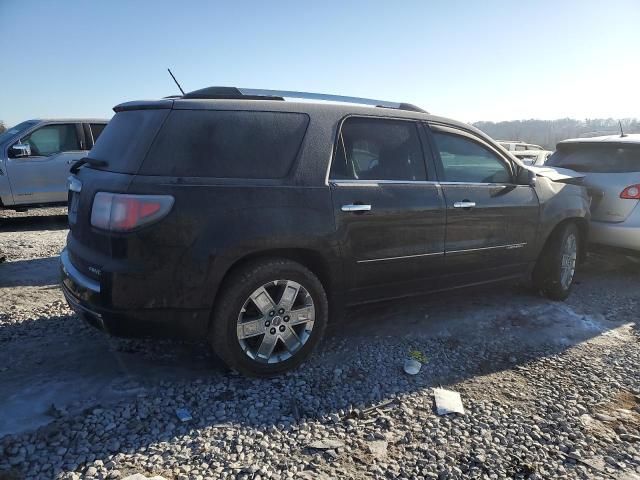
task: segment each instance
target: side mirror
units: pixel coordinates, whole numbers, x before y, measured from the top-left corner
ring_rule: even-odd
[[[17,143],[10,148],[10,158],[18,158],[27,157],[31,156],[31,148],[29,144],[25,144]]]
[[[536,182],[536,174],[530,170],[524,168],[520,168],[516,179],[518,185],[527,185],[535,188]]]

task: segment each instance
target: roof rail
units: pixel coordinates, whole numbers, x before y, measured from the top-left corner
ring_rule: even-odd
[[[274,100],[284,100],[284,98],[291,98],[357,104],[425,113],[429,113],[424,110],[412,104],[346,96],[306,92],[243,88],[229,87],[208,87],[185,94],[182,98],[187,99],[251,99]]]

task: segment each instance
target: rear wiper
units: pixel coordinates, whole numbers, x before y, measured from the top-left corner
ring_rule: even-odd
[[[70,173],[76,174],[83,165],[88,164],[93,166],[102,167],[106,166],[107,162],[103,160],[100,160],[88,157],[83,157],[73,164],[73,165],[70,169]]]

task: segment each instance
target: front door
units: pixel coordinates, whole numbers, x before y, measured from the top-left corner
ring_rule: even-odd
[[[86,155],[86,151],[82,149],[81,136],[81,131],[76,123],[58,123],[41,126],[21,139],[21,143],[28,144],[31,149],[31,155],[27,157],[15,158],[9,158],[7,162],[7,170],[11,184],[15,204],[25,205],[30,204],[67,202],[67,180],[72,163]]]
[[[524,273],[526,265],[531,256],[538,223],[539,203],[534,188],[528,185],[516,185],[515,172],[510,160],[479,136],[453,128],[431,125],[431,135],[437,156],[436,163],[446,203],[447,216],[446,239],[445,245],[447,272],[451,274],[456,283],[472,283]]]
[[[350,117],[343,122],[329,177],[340,245],[350,288],[348,301],[357,302],[381,298],[407,295],[432,288],[433,278],[442,272],[445,228],[444,200],[437,182],[428,180],[419,125],[413,121]]]

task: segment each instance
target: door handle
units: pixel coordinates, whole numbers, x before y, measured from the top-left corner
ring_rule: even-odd
[[[476,203],[474,202],[465,200],[465,201],[454,202],[453,206],[455,207],[453,208],[472,208],[476,206]]]
[[[371,207],[372,208],[370,204],[349,204],[341,206],[341,210],[344,212],[362,212],[371,211]]]

